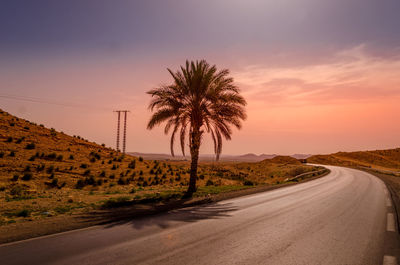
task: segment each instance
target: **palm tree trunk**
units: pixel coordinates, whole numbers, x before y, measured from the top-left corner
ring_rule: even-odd
[[[187,195],[191,196],[197,189],[196,185],[197,175],[198,162],[199,156],[199,152],[200,144],[201,134],[199,130],[193,130],[192,134],[190,147],[191,155],[191,166],[190,175],[189,186],[187,191]]]

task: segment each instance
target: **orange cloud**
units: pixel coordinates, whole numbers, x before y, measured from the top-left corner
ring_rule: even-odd
[[[243,70],[234,72],[233,74],[238,84],[243,90],[248,99],[252,101],[261,101],[273,105],[287,105],[291,106],[295,105],[314,104],[333,104],[346,101],[358,101],[362,100],[371,101],[381,100],[388,97],[396,97],[400,96],[400,58],[385,58],[375,57],[367,53],[364,45],[360,45],[349,50],[339,52],[333,56],[333,60],[330,63],[289,68],[281,68],[267,67],[260,65],[247,66]]]

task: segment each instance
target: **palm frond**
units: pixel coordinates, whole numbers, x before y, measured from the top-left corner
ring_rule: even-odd
[[[242,121],[246,119],[246,113],[245,111],[246,101],[240,94],[239,88],[235,86],[233,78],[229,77],[229,70],[225,69],[217,70],[217,66],[208,64],[205,60],[193,61],[186,60],[185,64],[176,72],[167,69],[173,79],[173,83],[169,85],[162,85],[147,92],[152,98],[148,107],[153,113],[147,127],[151,129],[160,124],[165,122],[164,132],[167,134],[173,128],[170,142],[171,154],[174,155],[173,147],[175,140],[175,135],[179,130],[182,154],[185,155],[185,144],[186,136],[188,136],[189,145],[192,146],[192,134],[195,133],[200,136],[200,142],[204,131],[210,133],[214,144],[214,151],[218,160],[222,151],[222,137],[230,141],[232,133],[231,125],[240,130],[242,125]]]

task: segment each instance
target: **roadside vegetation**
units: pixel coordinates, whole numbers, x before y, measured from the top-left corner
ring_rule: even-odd
[[[44,218],[49,218],[53,216],[85,213],[95,209],[110,208],[133,204],[162,202],[182,198],[186,191],[190,176],[190,161],[165,161],[149,160],[122,154],[110,148],[86,140],[79,136],[69,136],[62,132],[18,118],[0,110],[0,225]],[[196,180],[198,188],[193,197],[199,197],[264,185],[274,185],[284,183],[290,178],[304,172],[316,171],[314,167],[304,165],[295,159],[288,157],[276,157],[276,158],[255,163],[214,162],[200,163]]]

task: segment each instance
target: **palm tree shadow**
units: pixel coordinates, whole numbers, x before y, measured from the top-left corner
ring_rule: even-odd
[[[136,229],[140,229],[147,225],[156,225],[164,229],[169,227],[171,222],[186,222],[190,223],[195,222],[202,220],[209,219],[217,219],[231,217],[231,212],[232,212],[238,209],[234,206],[230,203],[224,204],[215,203],[205,206],[199,206],[175,210],[150,218],[146,220],[144,219],[130,222]]]
[[[83,221],[90,221],[97,220],[99,224],[103,224],[107,228],[109,228],[125,224],[131,224],[136,229],[141,229],[147,226],[157,226],[163,229],[170,227],[173,222],[184,222],[191,223],[207,219],[218,219],[231,217],[231,213],[239,209],[237,206],[232,205],[232,203],[209,203],[205,205],[201,205],[176,209],[178,204],[174,203],[173,209],[168,209],[170,205],[153,209],[153,211],[145,210],[141,210],[136,207],[130,207],[123,209],[103,211],[89,214],[83,217]],[[183,204],[185,200],[181,200],[177,203]]]

